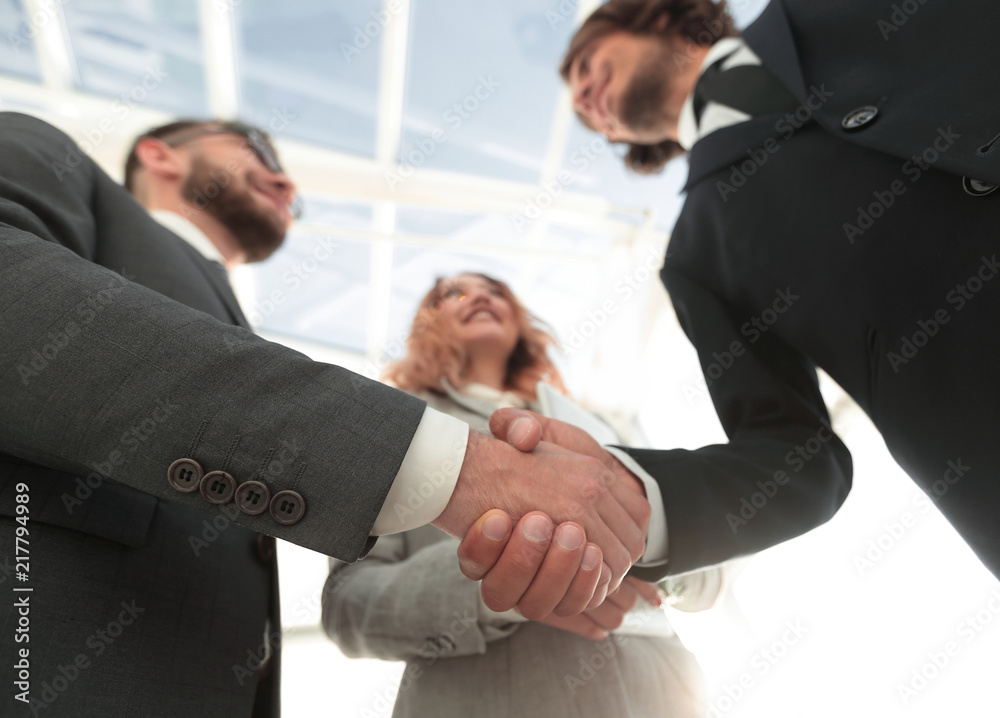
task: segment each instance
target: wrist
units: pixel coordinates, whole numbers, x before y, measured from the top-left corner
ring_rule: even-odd
[[[476,519],[491,507],[486,505],[485,496],[481,490],[485,482],[483,478],[484,468],[484,454],[490,451],[491,445],[498,442],[470,428],[465,454],[454,490],[445,508],[431,524],[455,537],[461,538]]]
[[[613,455],[605,450],[604,455],[604,461],[607,466],[615,475],[617,479],[640,495],[646,498],[646,491],[644,483],[638,477]]]

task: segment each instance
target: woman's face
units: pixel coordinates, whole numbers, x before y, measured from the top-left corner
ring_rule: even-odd
[[[446,331],[460,340],[467,350],[488,348],[506,357],[510,355],[518,342],[518,329],[515,319],[513,306],[502,295],[498,286],[478,276],[463,274],[445,282],[438,307]]]

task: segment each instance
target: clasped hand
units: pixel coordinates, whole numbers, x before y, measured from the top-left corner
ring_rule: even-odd
[[[504,409],[494,412],[489,426],[496,439],[473,433],[453,498],[434,524],[455,536],[465,536],[458,553],[463,573],[473,580],[482,580],[482,598],[492,610],[503,611],[515,607],[527,618],[565,617],[596,608],[619,587],[627,570],[644,550],[650,510],[640,481],[581,429],[522,410]]]

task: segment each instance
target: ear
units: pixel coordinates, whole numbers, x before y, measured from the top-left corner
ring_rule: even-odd
[[[135,148],[136,155],[141,165],[149,175],[167,179],[177,179],[185,175],[188,163],[183,155],[159,139],[147,137],[139,140]]]

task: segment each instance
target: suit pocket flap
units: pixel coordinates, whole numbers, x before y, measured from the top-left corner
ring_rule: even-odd
[[[15,497],[17,484],[22,482],[28,486],[29,521],[75,530],[133,547],[144,544],[156,507],[157,499],[130,487],[105,480],[95,487],[89,484],[81,477],[30,464],[0,460],[0,516],[13,517],[17,516]]]

